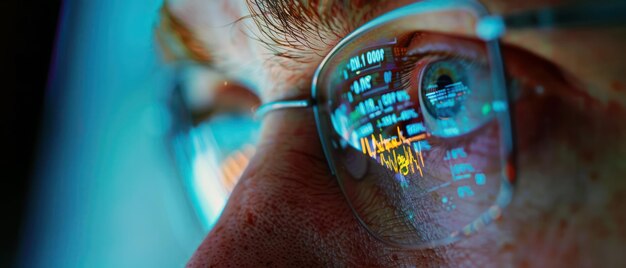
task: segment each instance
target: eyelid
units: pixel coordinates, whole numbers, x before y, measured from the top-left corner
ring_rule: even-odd
[[[185,68],[181,75],[181,88],[186,107],[189,111],[193,123],[195,124],[206,121],[221,114],[242,114],[251,115],[252,109],[260,104],[260,99],[255,93],[243,84],[239,83],[235,80],[228,79],[225,75],[210,68],[198,65],[190,65]]]
[[[447,34],[428,33],[418,32],[420,33],[415,33],[408,46],[407,55],[411,55],[426,54],[436,52],[442,52],[469,59],[479,61],[486,64],[486,48],[482,42],[478,40],[472,40],[468,38],[445,35]]]

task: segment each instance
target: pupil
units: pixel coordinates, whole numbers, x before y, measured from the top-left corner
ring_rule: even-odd
[[[466,86],[466,71],[464,67],[460,62],[449,60],[445,60],[432,63],[427,68],[422,81],[422,87],[421,92],[427,112],[437,119],[446,119],[454,117],[460,110],[469,92]]]
[[[439,76],[438,80],[437,78],[437,85],[438,89],[442,89],[449,85],[453,83],[453,81],[451,77],[447,75],[444,74],[444,75]]]

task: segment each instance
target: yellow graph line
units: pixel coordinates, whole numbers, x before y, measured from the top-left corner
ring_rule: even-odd
[[[373,133],[371,136],[371,146],[370,144],[370,140],[366,137],[361,138],[361,149],[364,154],[376,159],[380,156],[379,164],[397,173],[399,172],[405,175],[412,173],[419,172],[422,177],[423,174],[424,161],[420,144],[418,143],[418,148],[416,152],[412,151],[411,144],[425,139],[429,136],[425,133],[412,137],[406,138],[403,134],[399,127],[397,127],[397,136],[390,138],[383,138],[382,134],[378,134],[378,139]],[[398,150],[399,147],[403,150]]]

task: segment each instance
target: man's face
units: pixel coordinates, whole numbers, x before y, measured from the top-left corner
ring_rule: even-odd
[[[596,30],[574,29],[551,31],[528,30],[509,33],[504,40],[503,55],[508,75],[525,82],[521,96],[516,102],[514,113],[516,128],[515,138],[518,145],[518,180],[512,202],[505,210],[501,218],[476,235],[447,246],[418,250],[410,250],[391,247],[375,239],[357,222],[328,167],[316,129],[312,110],[282,110],[270,113],[263,120],[263,131],[257,151],[233,192],[221,218],[190,261],[190,266],[207,266],[217,264],[232,264],[236,266],[324,266],[335,265],[366,266],[460,266],[500,266],[504,264],[540,266],[570,265],[583,266],[617,266],[626,262],[620,254],[626,246],[626,215],[621,207],[626,204],[626,141],[626,111],[626,55],[622,51],[626,44],[626,31],[621,28],[604,28]],[[297,14],[274,1],[218,1],[186,0],[172,5],[173,12],[185,21],[210,46],[217,67],[231,76],[257,85],[265,101],[309,97],[313,72],[327,52],[347,33],[373,17],[413,1],[315,1],[296,1],[313,5]],[[491,12],[506,13],[544,6],[538,1],[482,0]],[[332,25],[332,31],[310,36],[308,45],[291,36],[294,31],[304,36],[311,34],[296,26],[304,19],[311,23]],[[258,16],[250,24],[222,27],[248,14],[250,10]],[[327,15],[311,18],[305,10]]]

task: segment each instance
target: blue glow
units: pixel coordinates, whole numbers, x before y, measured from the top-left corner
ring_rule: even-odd
[[[487,16],[480,20],[477,25],[476,28],[477,35],[482,39],[486,41],[494,40],[500,38],[505,33],[506,27],[504,21],[501,17],[497,16]]]
[[[461,186],[457,188],[457,193],[460,198],[466,198],[471,197],[475,194],[474,193],[470,186]]]
[[[406,131],[407,129],[407,134],[411,136],[419,134],[425,132],[426,130],[424,126],[423,122],[418,122],[408,125],[407,124]]]
[[[229,116],[219,116],[192,129],[186,136],[189,140],[192,160],[190,158],[191,169],[186,176],[186,182],[199,218],[205,230],[208,231],[213,228],[223,209],[231,191],[222,184],[226,175],[222,172],[221,163],[232,151],[240,150],[242,145],[251,145],[256,144],[260,122],[247,117]]]
[[[456,180],[467,179],[471,177],[471,172],[474,172],[474,166],[469,163],[458,163],[460,164],[455,164],[451,166],[451,170],[453,178],[453,180]]]
[[[507,105],[506,101],[498,100],[494,101],[493,100],[492,108],[493,106],[493,111],[498,112],[503,112],[507,111],[508,103]]]
[[[484,185],[486,182],[486,178],[485,174],[481,173],[479,173],[475,175],[475,181],[477,185]]]
[[[46,100],[40,152],[35,171],[17,267],[179,267],[185,264],[205,234],[185,196],[174,165],[168,155],[165,136],[172,120],[167,118],[168,112],[162,101],[172,87],[174,74],[171,68],[162,65],[154,38],[155,23],[163,0],[97,0],[81,1],[69,0],[63,2],[62,18]]]

